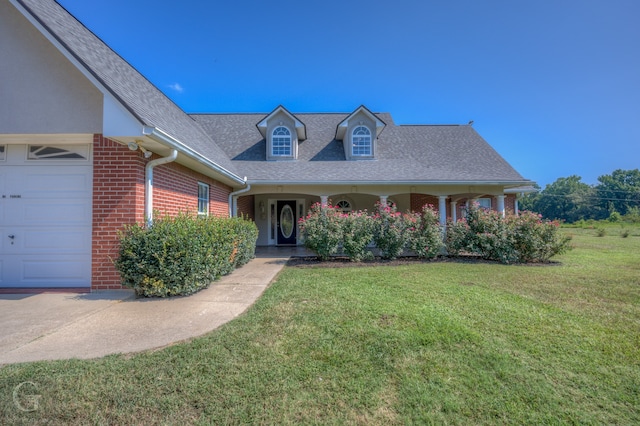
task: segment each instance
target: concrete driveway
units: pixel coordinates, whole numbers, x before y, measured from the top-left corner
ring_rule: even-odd
[[[95,358],[110,354],[135,352],[162,347],[207,333],[243,313],[264,291],[282,268],[291,255],[287,251],[265,250],[247,264],[203,290],[191,296],[162,299],[136,299],[131,290],[103,291],[85,294],[62,293],[18,294],[0,294],[0,364],[74,358]]]

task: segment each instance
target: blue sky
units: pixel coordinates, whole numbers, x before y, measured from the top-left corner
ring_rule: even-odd
[[[544,186],[560,177],[579,175],[586,184],[597,184],[597,177],[621,169],[640,169],[640,0],[550,0],[530,1],[504,0],[397,0],[393,2],[350,0],[294,1],[286,0],[180,1],[144,0],[57,0],[187,112],[270,112],[280,103],[293,112],[350,112],[362,104],[376,112],[390,112],[397,124],[464,124],[474,119],[474,128],[524,176]]]

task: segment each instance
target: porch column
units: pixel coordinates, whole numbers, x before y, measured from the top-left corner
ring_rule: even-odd
[[[505,196],[503,195],[498,195],[497,198],[497,211],[503,216],[501,217],[505,217]]]
[[[514,203],[514,212],[516,216],[519,216],[519,194],[517,194]]]
[[[446,201],[448,197],[449,196],[439,196],[439,207],[440,221],[440,225],[445,226],[446,224],[447,219],[446,208]]]
[[[321,195],[320,197],[321,201],[321,205],[322,207],[326,207],[328,204],[328,200],[329,196],[325,195]]]
[[[451,214],[452,221],[454,224],[457,220],[457,210],[456,212],[457,203],[456,201],[452,201],[450,202]]]
[[[387,206],[388,198],[389,197],[385,195],[381,195],[379,196],[380,206],[383,207]]]

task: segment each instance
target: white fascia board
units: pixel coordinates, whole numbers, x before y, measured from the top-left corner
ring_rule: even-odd
[[[523,186],[534,182],[510,181],[301,181],[255,180],[249,179],[246,181],[252,185],[308,185],[312,186],[333,185],[373,185],[382,186],[405,185],[418,185],[441,186],[449,185],[480,186],[486,185],[509,186],[515,186],[513,185]]]
[[[176,150],[210,169],[243,186],[246,184],[246,178],[242,178],[226,169],[202,155],[188,146],[174,138],[167,133],[157,128],[148,126],[144,126],[143,130],[143,134],[171,148]]]

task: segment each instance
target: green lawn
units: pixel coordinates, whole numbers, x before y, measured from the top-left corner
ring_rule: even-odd
[[[6,366],[0,369],[0,424],[167,424],[202,423],[229,424],[640,424],[640,229],[634,228],[627,239],[612,231],[599,238],[593,229],[568,229],[576,248],[549,266],[505,266],[500,264],[439,262],[379,267],[287,268],[249,312],[207,336],[159,351],[90,361],[56,361]],[[12,402],[12,392],[19,383],[33,381],[40,396],[38,411],[20,412]]]

